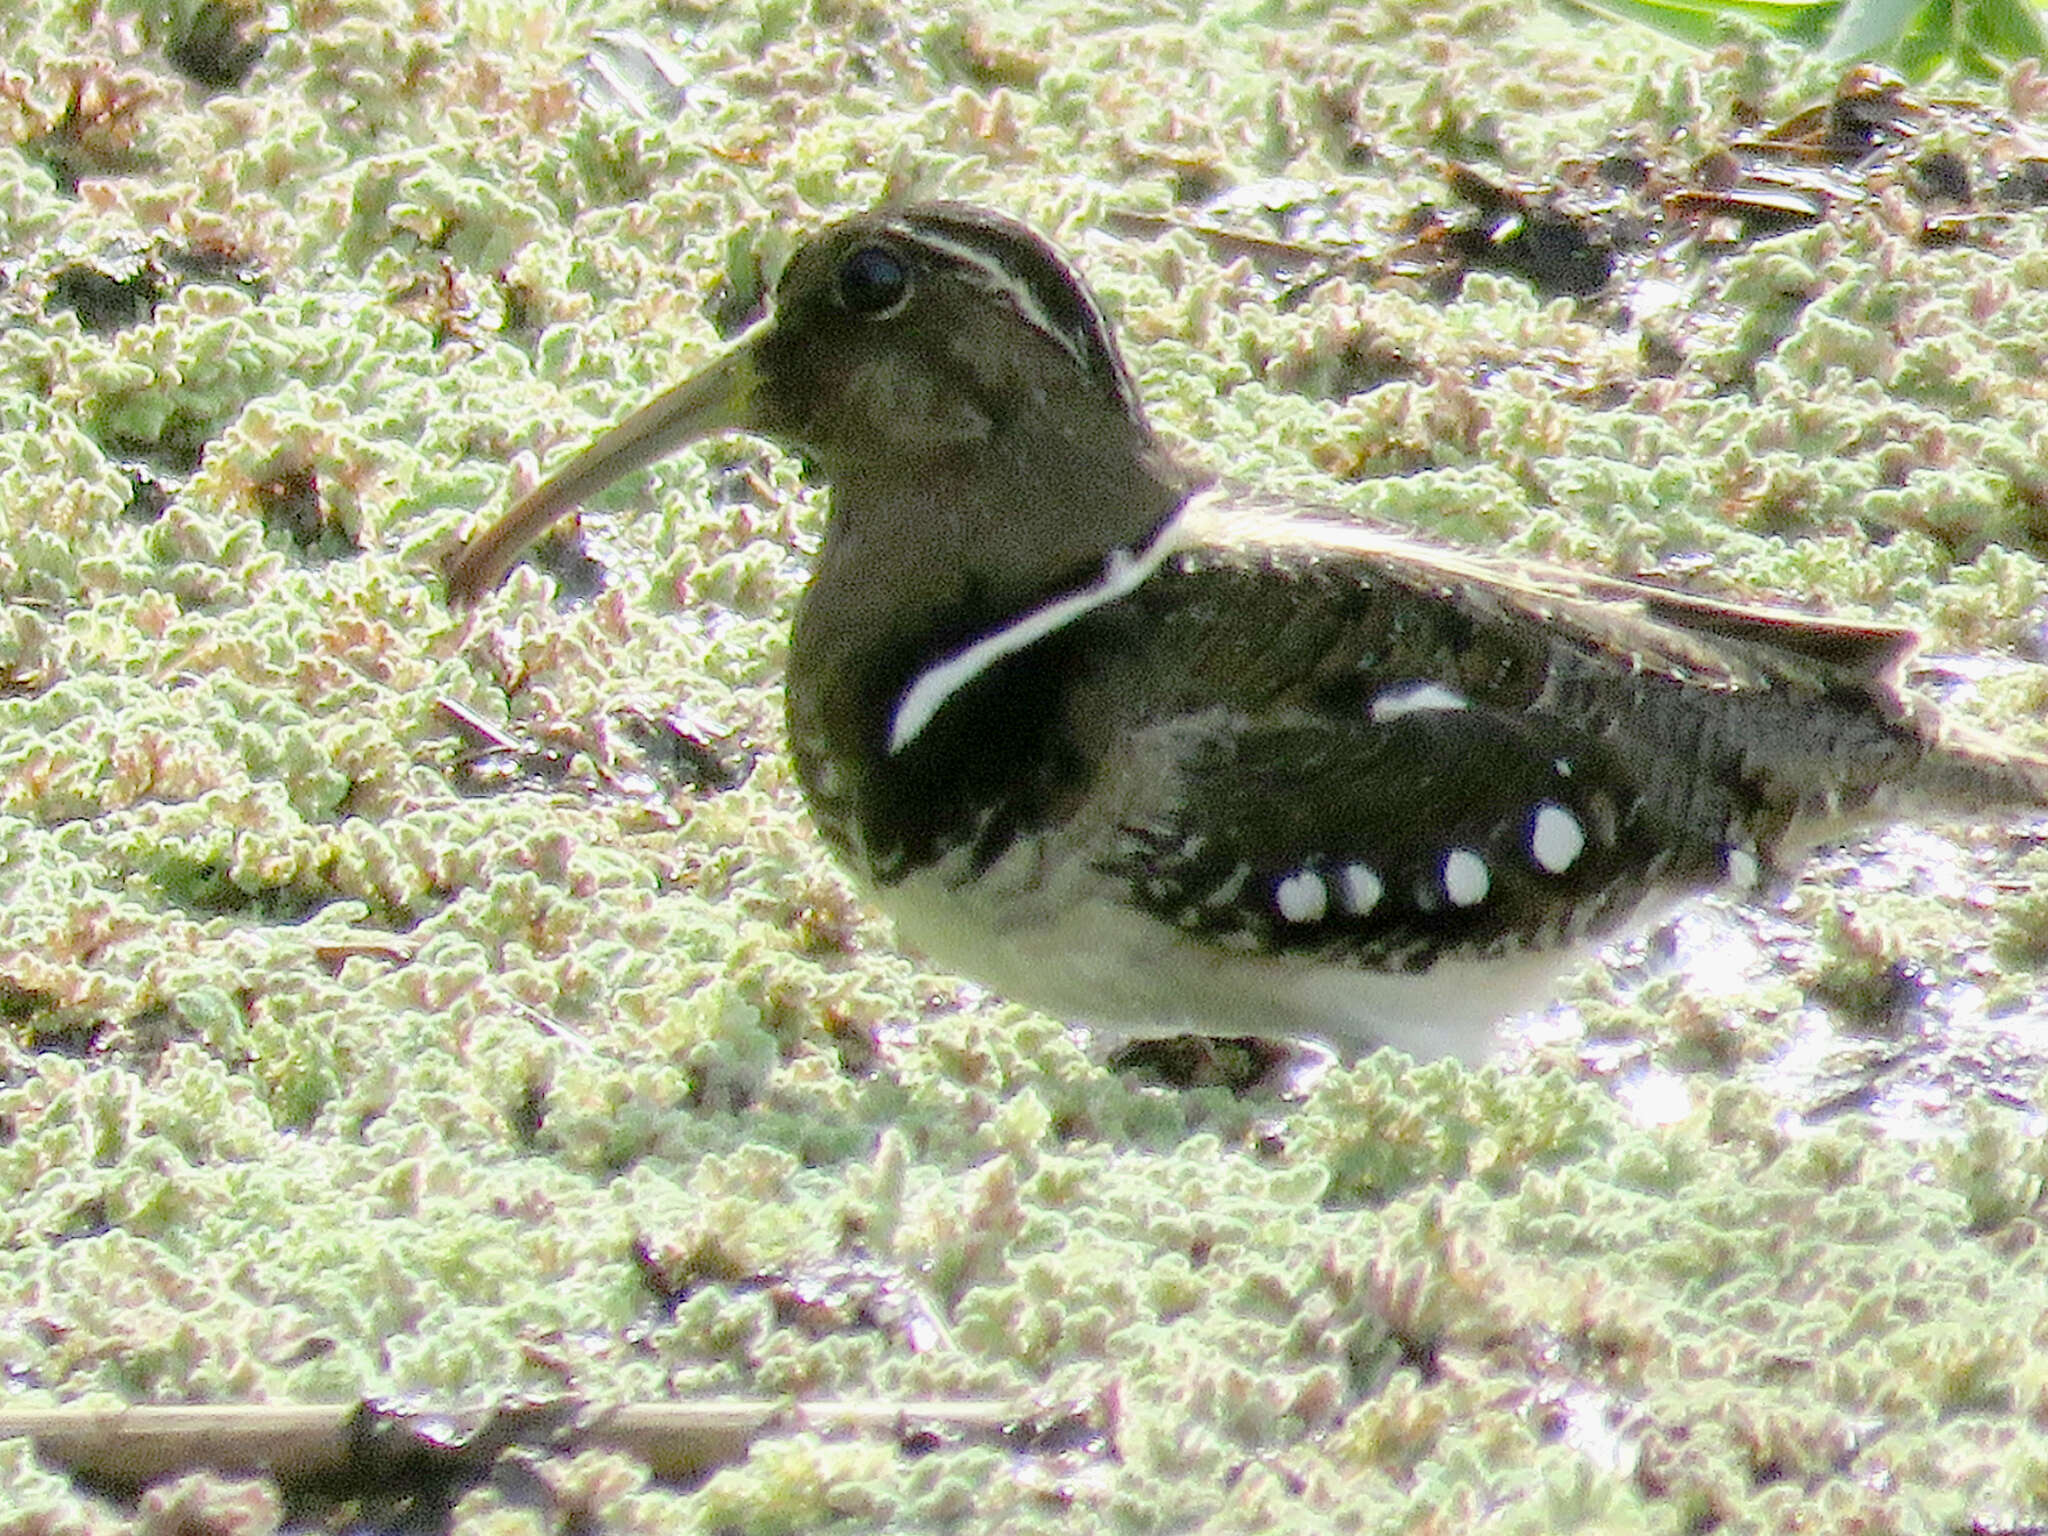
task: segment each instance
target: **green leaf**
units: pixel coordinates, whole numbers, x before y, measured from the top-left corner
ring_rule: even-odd
[[[2018,58],[2048,56],[2048,35],[2034,0],[1576,0],[1582,7],[1611,18],[1641,24],[1699,48],[1718,46],[1733,24],[1748,23],[1784,40],[1818,48],[1839,60],[1867,60],[1891,65],[1913,79],[1925,79],[1946,67],[1980,78],[1997,79]]]
[[[1846,0],[1827,41],[1827,51],[1830,56],[1842,59],[1888,57],[1922,8],[1925,0]]]
[[[1710,48],[1724,41],[1731,23],[1745,21],[1787,40],[1817,45],[1826,39],[1841,7],[1841,0],[1580,0],[1587,8],[1615,19],[1632,21],[1697,47]]]

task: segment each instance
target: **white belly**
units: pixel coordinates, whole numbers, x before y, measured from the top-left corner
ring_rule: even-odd
[[[940,966],[985,985],[1004,998],[1115,1035],[1142,1037],[1178,1034],[1320,1038],[1348,1057],[1389,1045],[1421,1059],[1449,1056],[1476,1063],[1490,1054],[1500,1020],[1545,1004],[1575,952],[1568,949],[1481,960],[1446,960],[1420,973],[1380,972],[1302,956],[1267,957],[1199,943],[1107,896],[1099,876],[1082,864],[1029,844],[1015,849],[981,879],[959,887],[957,869],[929,868],[876,895],[878,905],[893,918],[905,945]]]

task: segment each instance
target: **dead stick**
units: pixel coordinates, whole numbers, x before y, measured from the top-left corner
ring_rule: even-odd
[[[460,1451],[441,1416],[404,1407],[386,1412],[364,1404],[250,1405],[0,1408],[0,1439],[29,1436],[42,1453],[90,1477],[135,1487],[192,1468],[269,1473],[285,1483],[340,1476],[369,1456],[412,1448]],[[657,1479],[686,1480],[744,1458],[755,1439],[772,1432],[893,1433],[926,1430],[985,1438],[1031,1419],[1032,1409],[987,1400],[902,1402],[828,1401],[797,1403],[747,1399],[719,1399],[684,1403],[594,1405],[579,1413],[564,1403],[531,1418],[542,1442],[562,1452],[598,1446],[621,1450],[644,1460]],[[517,1422],[532,1405],[500,1415],[502,1434],[479,1430],[459,1438],[496,1444],[528,1443]],[[389,1423],[370,1448],[364,1424],[380,1412]],[[405,1434],[409,1420],[432,1433]],[[390,1429],[399,1432],[396,1443],[382,1438]]]

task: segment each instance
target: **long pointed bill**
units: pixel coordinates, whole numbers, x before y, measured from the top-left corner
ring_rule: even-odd
[[[700,437],[747,427],[760,375],[750,346],[740,345],[614,426],[455,554],[446,570],[450,602],[465,605],[490,590],[555,519],[613,481]]]

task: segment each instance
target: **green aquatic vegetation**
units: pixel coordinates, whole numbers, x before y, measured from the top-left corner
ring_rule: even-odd
[[[608,585],[584,601],[524,568],[479,617],[451,615],[435,586],[439,556],[523,478],[686,370],[747,320],[802,229],[894,190],[983,199],[1057,232],[1097,284],[1163,432],[1231,473],[1454,538],[1928,625],[1935,650],[2015,652],[1951,701],[1972,724],[2040,735],[2041,419],[2048,271],[2037,220],[1995,215],[1956,246],[1923,245],[1883,199],[1842,205],[1813,229],[1672,260],[1675,357],[1656,368],[1622,315],[1475,272],[1453,294],[1375,262],[1443,191],[1443,153],[1532,179],[1621,138],[1651,158],[1717,143],[1742,111],[1783,117],[1835,84],[1815,61],[1756,45],[1695,60],[1488,3],[1377,10],[1036,6],[976,18],[872,5],[444,7],[352,0],[253,23],[238,7],[109,2],[0,15],[0,600],[0,1365],[13,1400],[289,1402],[415,1392],[451,1405],[525,1392],[659,1400],[713,1392],[1100,1403],[1099,1440],[1058,1451],[777,1435],[698,1489],[663,1487],[616,1453],[536,1458],[550,1516],[612,1530],[1003,1529],[1476,1531],[1963,1528],[2048,1510],[2039,1143],[2002,1076],[1915,1146],[1852,1114],[1812,1128],[1768,1076],[1830,997],[1870,997],[1901,962],[2007,1010],[2038,1002],[2041,859],[1966,864],[1966,891],[1806,880],[1787,897],[1808,946],[1762,978],[1591,966],[1525,1059],[1479,1073],[1382,1057],[1332,1070],[1292,1101],[1159,1088],[1105,1070],[1071,1031],[920,971],[850,894],[799,810],[781,740],[780,666],[824,504],[796,461],[742,441],[679,456],[585,510]],[[275,1487],[196,1474],[119,1505],[14,1445],[0,1446],[0,1506],[57,1529],[266,1528]],[[1194,226],[1211,191],[1307,200],[1313,237],[1364,263],[1298,292]],[[680,91],[614,101],[574,69],[629,28],[653,29],[682,65]],[[721,790],[634,734],[682,702],[746,771]],[[141,265],[160,291],[88,325],[60,278]],[[525,1496],[492,1483],[460,1496],[454,1529],[539,1529]],[[448,705],[532,750],[492,756]],[[239,83],[192,74],[201,44]]]

